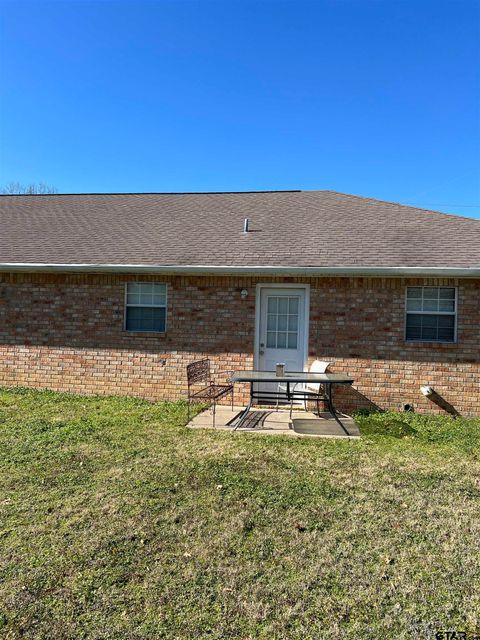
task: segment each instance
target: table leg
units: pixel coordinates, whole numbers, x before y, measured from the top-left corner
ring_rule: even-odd
[[[287,381],[286,386],[286,392],[287,398],[290,404],[289,416],[290,420],[292,418],[293,402],[293,396],[290,389],[290,383],[291,382]],[[295,384],[294,387],[295,389]]]
[[[332,384],[326,384],[327,389],[326,398],[327,407],[335,420],[346,434],[346,435],[350,435],[346,428],[338,417],[337,413],[333,404],[332,393]]]
[[[242,411],[234,427],[234,431],[241,427],[242,425],[245,421],[251,408],[253,400],[253,382],[250,382],[250,396],[249,401],[246,407]]]

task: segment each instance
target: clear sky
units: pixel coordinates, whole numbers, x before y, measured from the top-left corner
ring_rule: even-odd
[[[26,2],[0,0],[1,31],[0,36],[0,185],[10,181],[51,183],[61,192],[262,190],[267,189],[330,189],[480,217],[480,0],[345,0],[306,2],[223,0],[128,2],[75,0]]]

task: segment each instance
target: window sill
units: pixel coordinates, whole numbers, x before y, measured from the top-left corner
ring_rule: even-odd
[[[430,347],[434,346],[435,347],[439,346],[444,347],[458,347],[458,341],[453,342],[447,341],[443,342],[441,341],[413,340],[405,340],[405,344],[411,346],[419,346]]]
[[[125,330],[126,329],[122,330],[122,334],[126,336],[139,337],[156,337],[163,338],[167,336],[167,332],[145,331],[135,331]]]

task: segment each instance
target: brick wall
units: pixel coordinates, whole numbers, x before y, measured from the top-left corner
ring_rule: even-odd
[[[349,372],[355,379],[354,389],[339,394],[338,406],[348,411],[355,407],[399,408],[405,403],[412,403],[418,411],[444,411],[419,393],[419,384],[430,384],[440,394],[444,407],[450,405],[462,414],[480,415],[480,280],[373,278],[303,278],[167,277],[79,274],[0,274],[0,384],[6,386],[27,386],[85,393],[132,394],[152,399],[184,397],[186,388],[185,365],[196,359],[209,356],[216,371],[252,367],[255,323],[255,287],[258,282],[296,282],[310,284],[310,361],[317,357],[333,362],[331,371]],[[409,344],[404,341],[405,285],[441,285],[458,287],[458,343],[437,345],[427,343]],[[124,332],[123,327],[125,282],[134,280],[168,282],[167,332],[161,335]],[[244,287],[250,292],[246,299],[241,299],[240,292]],[[236,402],[243,400],[241,388],[236,393]]]

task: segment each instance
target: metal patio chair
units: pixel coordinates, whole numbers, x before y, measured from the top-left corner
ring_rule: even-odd
[[[312,383],[310,382],[305,384],[304,389],[296,390],[295,386],[292,392],[292,397],[290,403],[290,409],[289,416],[292,417],[293,403],[295,399],[303,400],[305,412],[308,410],[307,405],[308,400],[312,400],[316,402],[317,414],[320,414],[320,401],[325,398],[325,389],[323,384],[319,383]],[[331,363],[325,361],[315,360],[310,367],[309,371],[315,373],[325,373]],[[278,388],[278,392],[285,392],[287,386],[279,383]],[[277,397],[277,401],[276,405],[278,410],[279,401]]]
[[[211,407],[213,404],[213,427],[215,427],[216,405],[218,400],[225,396],[231,395],[231,405],[233,411],[234,401],[234,389],[233,384],[217,384],[212,381],[210,359],[203,359],[187,365],[188,398],[188,421],[190,421],[190,405],[195,402],[204,403],[208,403]],[[224,373],[234,373],[232,372],[221,372]]]

